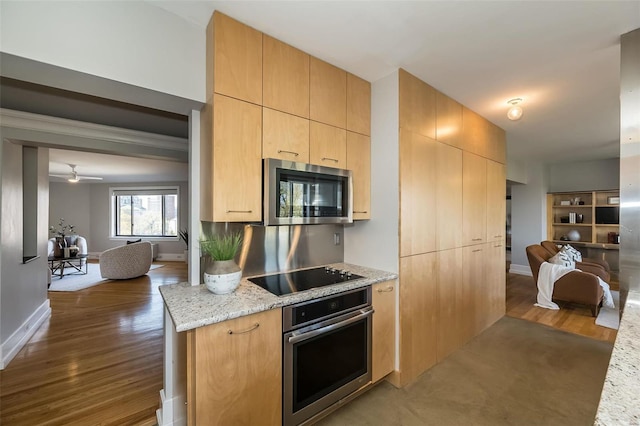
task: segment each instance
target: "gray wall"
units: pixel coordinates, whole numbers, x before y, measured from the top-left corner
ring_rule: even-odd
[[[46,213],[38,215],[37,226],[37,239],[43,243],[38,245],[38,258],[28,263],[23,264],[23,242],[22,163],[22,146],[6,141],[2,141],[2,161],[0,167],[2,202],[0,242],[1,246],[0,299],[0,342],[2,346],[2,362],[8,356],[8,352],[12,351],[35,326],[35,316],[42,315],[48,310],[47,289],[47,264],[46,255],[48,192],[48,149],[38,149],[38,208]]]
[[[514,184],[511,188],[511,226],[512,230],[511,245],[512,249],[511,258],[513,272],[525,273],[529,268],[525,250],[526,246],[539,243],[546,238],[546,195],[548,191],[548,179],[546,167],[542,164],[527,164],[527,185]]]
[[[549,192],[586,191],[620,189],[620,162],[618,158],[612,159],[582,162],[566,163],[555,164],[549,165]]]
[[[371,121],[371,220],[358,222],[344,227],[345,237],[344,256],[345,262],[396,272],[399,270],[398,235],[399,211],[399,144],[398,140],[399,118],[399,101],[398,70],[390,75],[373,83],[372,88]]]
[[[110,234],[109,214],[110,208],[109,188],[114,187],[124,187],[133,186],[137,187],[162,186],[179,186],[180,202],[180,224],[179,229],[186,229],[189,215],[188,182],[152,182],[148,183],[81,183],[77,184],[65,183],[50,183],[50,199],[49,224],[56,226],[61,217],[65,219],[66,223],[74,225],[79,235],[86,236],[89,253],[99,253],[107,249],[123,245],[126,239],[111,239]],[[186,245],[181,241],[174,241],[146,239],[158,244],[159,259],[172,260],[182,259]]]

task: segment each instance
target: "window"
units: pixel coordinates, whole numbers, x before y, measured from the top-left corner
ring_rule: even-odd
[[[178,237],[178,208],[179,200],[177,187],[169,188],[137,188],[111,189],[113,228],[112,235],[116,237]]]

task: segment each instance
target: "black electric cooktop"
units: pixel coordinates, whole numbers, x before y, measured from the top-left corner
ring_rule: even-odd
[[[340,270],[328,267],[321,267],[310,269],[283,273],[279,274],[249,278],[250,281],[257,285],[278,296],[294,293],[314,288],[326,286],[362,278],[362,276],[357,275],[345,270]]]

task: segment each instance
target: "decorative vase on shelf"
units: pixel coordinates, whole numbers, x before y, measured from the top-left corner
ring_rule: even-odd
[[[56,257],[61,257],[63,256],[64,242],[64,238],[60,236],[56,236],[55,238],[55,242],[53,246],[53,256]]]
[[[234,260],[223,260],[221,261],[215,261],[204,271],[204,281],[208,290],[219,295],[231,293],[236,290],[240,283],[242,274],[241,268],[236,264]]]
[[[567,233],[567,237],[568,237],[570,241],[574,241],[575,242],[580,241],[581,236],[579,232],[576,230],[572,230]]]

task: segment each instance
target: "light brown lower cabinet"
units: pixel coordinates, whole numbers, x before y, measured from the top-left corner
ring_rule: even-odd
[[[463,308],[465,304],[463,297],[463,248],[438,251],[437,296],[438,303],[437,334],[437,361],[440,362],[460,347],[465,343],[465,325],[468,313]]]
[[[187,401],[189,425],[280,425],[282,420],[282,330],[281,309],[275,309],[187,331]]]
[[[372,332],[372,382],[374,383],[378,381],[394,370],[395,358],[395,317],[396,295],[396,281],[387,281],[372,285],[372,305],[374,310]]]
[[[413,256],[409,256],[400,258],[400,277],[399,288],[400,292],[399,303],[400,334],[399,339],[399,374],[394,379],[394,385],[402,387],[412,381],[436,363],[436,331],[437,309],[437,252],[433,252]]]

